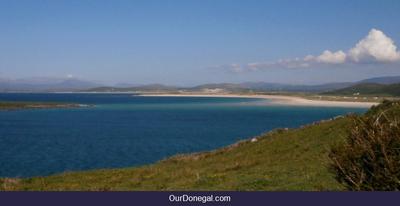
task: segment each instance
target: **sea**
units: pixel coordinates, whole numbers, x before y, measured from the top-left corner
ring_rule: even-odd
[[[55,109],[34,109],[7,111],[0,111],[0,177],[24,177],[43,176],[66,172],[110,168],[118,168],[139,166],[153,163],[177,154],[207,151],[223,147],[277,128],[294,128],[317,121],[349,113],[363,113],[367,109],[361,108],[295,106],[277,105],[267,100],[248,98],[214,97],[147,97],[130,94],[94,94],[72,93],[0,93],[0,101],[58,102],[63,103],[75,103],[92,106],[88,107]]]

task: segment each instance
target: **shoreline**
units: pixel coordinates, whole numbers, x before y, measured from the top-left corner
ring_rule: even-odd
[[[271,103],[275,105],[301,106],[309,106],[332,107],[348,107],[365,108],[369,108],[375,105],[379,105],[379,102],[370,102],[340,101],[318,100],[314,100],[308,99],[301,97],[296,96],[274,95],[268,95],[260,94],[252,95],[230,94],[172,94],[174,93],[168,94],[169,93],[161,94],[149,94],[143,93],[136,96],[145,96],[152,97],[150,96],[159,97],[214,97],[237,98],[255,98],[260,99],[271,100]]]
[[[330,107],[337,107],[360,108],[369,108],[380,103],[381,102],[372,102],[350,101],[320,100],[312,99],[308,99],[303,97],[297,96],[274,94],[243,94],[217,93],[213,94],[209,93],[157,93],[135,92],[51,92],[49,93],[64,94],[121,94],[126,94],[135,96],[162,97],[212,97],[235,98],[250,98],[270,100],[270,103],[274,105],[300,106],[307,106]]]

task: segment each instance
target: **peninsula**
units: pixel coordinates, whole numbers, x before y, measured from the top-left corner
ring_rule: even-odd
[[[29,109],[39,109],[58,108],[76,108],[84,106],[88,106],[86,105],[77,104],[71,103],[56,103],[50,102],[52,103],[46,102],[6,102],[0,101],[0,111],[3,110],[10,110]]]
[[[227,94],[219,93],[215,94],[205,93],[144,93],[140,96],[155,96],[178,97],[216,97],[239,98],[255,98],[269,100],[265,103],[281,105],[300,106],[314,106],[337,107],[348,107],[369,108],[372,106],[379,104],[379,102],[366,102],[354,100],[350,101],[338,100],[339,101],[333,100],[313,99],[300,96],[282,95],[260,94],[241,94],[225,93]]]

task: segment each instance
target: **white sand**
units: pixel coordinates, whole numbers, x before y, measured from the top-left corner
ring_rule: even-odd
[[[250,95],[228,94],[140,94],[140,96],[155,96],[178,97],[221,97],[244,98],[257,98],[270,100],[272,104],[282,105],[303,106],[314,106],[337,107],[349,107],[366,108],[370,108],[371,106],[379,104],[378,102],[362,102],[340,101],[316,100],[312,100],[294,96],[274,95]]]

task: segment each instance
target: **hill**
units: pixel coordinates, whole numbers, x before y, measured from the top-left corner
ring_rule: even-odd
[[[82,91],[87,92],[152,92],[207,92],[211,93],[226,92],[233,92],[231,93],[240,92],[316,92],[327,91],[336,89],[341,88],[345,88],[353,83],[333,83],[317,85],[302,85],[280,84],[276,83],[256,82],[246,82],[244,83],[225,83],[203,84],[197,86],[191,87],[179,87],[167,86],[159,84],[137,86],[133,87],[99,87],[82,90]]]
[[[309,92],[309,93],[333,91],[346,88],[357,84],[372,83],[382,84],[395,83],[400,83],[400,76],[390,76],[388,77],[380,77],[362,80],[357,82],[341,82],[321,84],[311,85],[290,84],[259,82],[230,83],[225,83],[203,84],[192,87],[181,87],[167,86],[159,84],[155,84],[136,86],[129,86],[129,84],[118,84],[118,86],[110,87],[101,87],[88,89],[82,91],[97,92],[171,92],[209,92],[207,93],[229,92],[233,93],[238,92],[242,93],[243,92]]]
[[[388,84],[388,85],[373,83],[362,83],[360,84],[354,85],[346,88],[324,93],[322,94],[333,95],[349,95],[374,96],[396,96],[394,97],[400,96],[400,84]]]
[[[327,91],[337,89],[344,88],[353,84],[355,83],[347,82],[330,83],[324,84],[310,85],[306,85],[284,84],[271,83],[259,82],[247,82],[240,84],[250,89],[257,91],[264,91],[281,92],[279,91],[288,92],[316,92]]]
[[[400,76],[387,76],[383,77],[379,77],[367,79],[361,81],[358,83],[368,83],[385,84],[395,84],[400,83]]]

